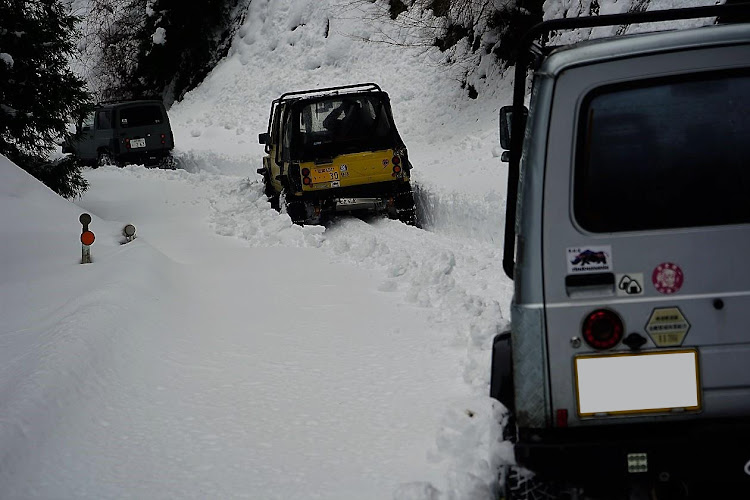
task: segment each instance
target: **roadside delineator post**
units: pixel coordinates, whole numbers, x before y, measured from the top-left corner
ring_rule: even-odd
[[[94,233],[89,230],[89,225],[92,219],[90,215],[86,213],[80,214],[79,220],[83,227],[80,239],[82,244],[82,255],[81,264],[91,263],[90,245],[94,243],[95,237]]]
[[[123,229],[122,233],[123,235],[126,239],[125,243],[131,242],[135,238],[135,234],[136,230],[135,226],[131,224],[127,224]]]

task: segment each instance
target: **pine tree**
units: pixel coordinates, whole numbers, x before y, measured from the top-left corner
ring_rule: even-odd
[[[62,196],[71,197],[82,194],[88,185],[80,174],[80,168],[74,160],[50,162],[49,157],[55,148],[55,144],[67,136],[67,124],[84,116],[91,106],[90,97],[83,82],[69,70],[68,59],[75,51],[75,26],[78,19],[69,14],[62,0],[0,0],[0,153],[39,178]]]

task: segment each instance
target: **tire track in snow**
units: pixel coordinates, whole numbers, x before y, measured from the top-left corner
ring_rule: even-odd
[[[292,224],[288,216],[271,209],[264,194],[261,181],[246,179],[239,181],[224,183],[208,197],[212,212],[210,221],[218,234],[246,240],[250,246],[268,247],[277,246],[310,247],[323,249],[335,262],[344,262],[377,271],[381,277],[378,286],[379,291],[397,294],[406,302],[431,309],[431,322],[439,329],[452,331],[453,337],[450,341],[457,345],[466,343],[467,357],[464,362],[464,379],[480,394],[487,394],[492,337],[508,325],[508,315],[501,304],[510,303],[511,284],[502,272],[500,246],[491,243],[422,230],[387,219],[373,219],[369,222],[349,217],[338,218],[326,228],[319,226],[299,226]]]
[[[327,253],[334,262],[342,262],[374,271],[379,277],[378,290],[428,310],[436,348],[453,348],[462,353],[463,377],[472,396],[450,403],[441,417],[441,427],[436,437],[434,449],[426,451],[433,461],[448,461],[449,469],[444,492],[425,482],[404,483],[394,491],[394,500],[418,499],[445,500],[468,498],[491,498],[497,494],[499,469],[503,463],[512,462],[512,454],[502,441],[503,406],[488,397],[491,345],[494,335],[508,326],[508,315],[502,304],[509,304],[512,286],[503,273],[501,249],[494,243],[442,233],[426,231],[387,219],[373,219],[368,222],[350,217],[337,218],[327,227],[293,225],[288,216],[271,209],[264,194],[261,181],[246,180],[230,183],[210,195],[211,221],[217,233],[245,240],[252,247],[284,246],[317,248]]]

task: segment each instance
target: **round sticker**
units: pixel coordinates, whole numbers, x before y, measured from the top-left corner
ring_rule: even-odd
[[[684,276],[680,267],[676,264],[667,262],[661,264],[655,268],[652,274],[652,282],[657,291],[664,294],[672,294],[680,290],[684,281]]]

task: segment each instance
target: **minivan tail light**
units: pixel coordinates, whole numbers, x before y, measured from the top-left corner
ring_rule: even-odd
[[[619,343],[623,336],[624,327],[621,319],[617,313],[608,309],[598,309],[589,314],[584,321],[582,329],[582,334],[587,344],[592,347],[599,350],[610,349]]]
[[[166,136],[165,134],[161,134],[161,144],[165,144],[166,142]]]

